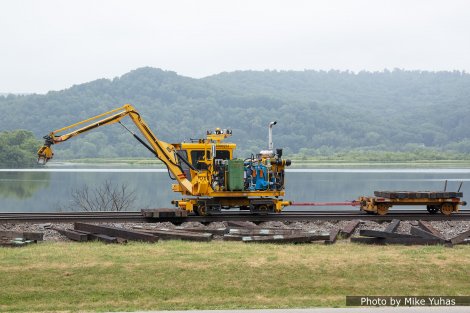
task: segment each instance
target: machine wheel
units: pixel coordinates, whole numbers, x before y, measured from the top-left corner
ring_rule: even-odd
[[[198,206],[196,210],[197,214],[197,215],[201,216],[205,216],[207,213],[206,207],[205,205],[202,205]]]
[[[262,204],[258,206],[257,210],[261,213],[268,213],[269,210],[268,205]]]
[[[388,213],[389,207],[388,205],[384,204],[377,204],[377,214],[380,215],[386,215]]]
[[[436,214],[439,210],[440,209],[438,205],[427,205],[427,211],[431,214]]]
[[[207,210],[206,203],[205,201],[201,201],[197,203],[197,207],[194,210],[195,214],[200,216],[204,216],[207,215]]]
[[[205,205],[202,205],[198,206],[196,210],[197,214],[197,215],[201,216],[205,216],[207,213],[206,207]]]
[[[452,204],[448,203],[443,203],[440,208],[441,213],[449,217],[454,210],[454,206]]]

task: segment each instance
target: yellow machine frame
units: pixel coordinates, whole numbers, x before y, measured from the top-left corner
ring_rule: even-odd
[[[38,151],[38,162],[44,164],[54,156],[51,145],[61,143],[81,134],[102,126],[120,123],[124,117],[129,116],[133,122],[145,138],[146,142],[126,128],[139,141],[164,163],[178,183],[172,185],[172,190],[191,197],[172,202],[177,206],[191,212],[197,207],[199,214],[206,214],[205,209],[199,202],[214,199],[223,206],[230,207],[238,207],[249,206],[253,199],[269,199],[274,212],[279,212],[291,203],[278,198],[284,195],[284,190],[236,191],[226,191],[214,190],[210,184],[210,176],[213,170],[212,151],[229,151],[229,159],[233,159],[233,152],[236,148],[236,144],[230,143],[220,143],[231,135],[231,131],[217,129],[213,132],[208,132],[206,138],[190,143],[171,144],[158,139],[134,107],[130,103],[123,106],[68,126],[53,131],[44,137],[46,142]],[[191,155],[191,151],[205,151],[202,159],[196,162],[205,164],[205,169],[201,170],[195,167]],[[183,163],[190,168],[190,177],[182,169]],[[281,163],[273,166],[283,170],[285,163]],[[183,157],[180,153],[182,150],[186,151],[188,158]],[[61,135],[59,134],[66,131],[71,131]],[[260,204],[261,209],[266,208]]]

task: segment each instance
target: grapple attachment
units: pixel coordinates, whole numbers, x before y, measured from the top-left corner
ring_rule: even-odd
[[[45,165],[50,159],[52,159],[54,154],[52,150],[51,145],[55,143],[52,139],[52,136],[46,136],[44,137],[45,141],[44,145],[38,150],[37,155],[38,153],[38,158],[37,163],[41,165]]]
[[[38,158],[37,163],[41,165],[45,165],[53,156],[53,152],[50,146],[43,145],[38,151]]]

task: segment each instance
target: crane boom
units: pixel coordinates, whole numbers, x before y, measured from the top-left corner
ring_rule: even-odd
[[[194,169],[184,157],[178,154],[177,150],[173,145],[158,139],[134,107],[128,103],[123,106],[68,126],[53,131],[44,137],[45,141],[44,145],[38,150],[38,163],[45,164],[54,156],[51,147],[54,144],[59,144],[79,135],[99,127],[113,124],[121,121],[124,117],[129,116],[133,122],[145,138],[148,144],[141,139],[136,134],[132,133],[135,137],[160,159],[174,176],[185,193],[189,194],[193,194],[193,186],[186,176],[179,163],[180,160]],[[61,135],[60,133],[72,129],[76,129],[66,133]],[[77,129],[74,128],[82,125],[86,125]]]

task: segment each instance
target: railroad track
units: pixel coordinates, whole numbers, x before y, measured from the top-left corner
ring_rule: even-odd
[[[351,220],[356,219],[382,221],[389,221],[393,219],[406,220],[429,220],[433,221],[454,220],[470,220],[470,210],[463,210],[450,216],[445,216],[441,214],[430,214],[421,210],[393,211],[384,216],[367,214],[358,210],[349,210],[347,211],[286,211],[282,213],[275,213],[263,215],[254,215],[242,212],[226,212],[221,214],[205,216],[171,217],[157,218],[144,218],[140,211],[124,212],[71,212],[49,213],[0,213],[0,223],[31,223],[62,222],[167,222],[179,223],[186,222],[199,222],[204,223],[220,221],[249,221],[256,222],[279,221],[287,221],[291,222],[298,221],[327,220]]]
[[[39,212],[31,213],[27,212],[15,213],[0,213],[0,223],[35,223],[58,222],[146,222],[148,220],[142,216],[141,212],[137,211],[130,212]]]

